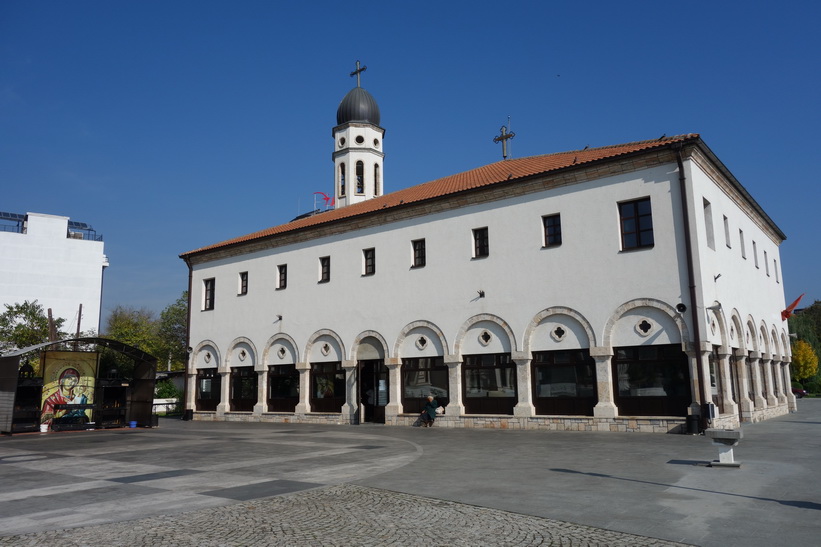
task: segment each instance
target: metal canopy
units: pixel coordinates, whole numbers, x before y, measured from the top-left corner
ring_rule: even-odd
[[[25,354],[53,346],[75,343],[104,346],[135,360],[135,364],[131,381],[131,391],[128,401],[128,421],[135,421],[144,426],[151,425],[157,360],[155,357],[137,348],[115,340],[95,337],[80,337],[38,344],[0,355],[0,432],[11,433],[20,358]]]

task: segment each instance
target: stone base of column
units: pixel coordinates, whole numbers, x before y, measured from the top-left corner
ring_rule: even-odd
[[[450,402],[446,408],[446,416],[463,416],[465,413],[464,405],[458,404],[459,403]]]
[[[533,404],[526,404],[520,403],[514,406],[513,415],[516,417],[531,417],[535,416],[535,408]]]
[[[359,425],[358,409],[352,405],[346,402],[343,406],[342,404],[341,413],[343,420],[347,420],[349,424]]]
[[[403,413],[403,406],[399,403],[390,403],[385,406],[385,411],[386,417],[394,417],[398,416]]]
[[[258,415],[262,414],[262,413],[267,411],[267,405],[263,403],[256,403],[253,408],[253,414]]]
[[[613,418],[618,417],[618,409],[614,403],[610,403],[598,402],[594,407],[594,417],[599,418]]]
[[[219,403],[216,408],[216,415],[219,416],[224,416],[230,409],[230,407],[228,403]]]

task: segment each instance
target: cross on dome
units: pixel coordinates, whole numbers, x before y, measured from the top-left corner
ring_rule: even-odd
[[[366,70],[367,70],[367,66],[362,66],[360,69],[360,62],[358,59],[356,62],[356,70],[350,73],[350,77],[356,76],[357,80],[357,87],[361,87],[360,76],[360,74]]]

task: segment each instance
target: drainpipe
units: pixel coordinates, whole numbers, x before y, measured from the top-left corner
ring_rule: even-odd
[[[183,420],[188,420],[192,419],[193,408],[190,414],[186,407],[188,399],[187,395],[189,387],[188,380],[188,369],[190,365],[191,352],[190,339],[190,327],[192,308],[191,310],[192,294],[192,287],[193,269],[188,257],[184,257],[183,259],[188,267],[188,290],[187,301],[188,307],[186,325],[186,333],[185,342],[188,353],[188,357],[186,361],[184,372],[183,397]]]
[[[701,348],[700,325],[696,294],[695,275],[693,262],[692,247],[688,202],[686,192],[686,180],[681,151],[683,147],[681,143],[673,143],[672,148],[676,154],[676,159],[678,167],[684,229],[686,255],[688,274],[689,298],[690,296],[694,344],[696,348],[697,374],[699,386],[699,395],[702,407],[707,402],[703,371],[703,358]],[[706,429],[706,418],[702,410],[699,421],[700,429]]]

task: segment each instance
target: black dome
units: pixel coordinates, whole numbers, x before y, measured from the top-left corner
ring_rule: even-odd
[[[378,126],[380,122],[380,112],[377,104],[374,98],[364,89],[360,87],[355,87],[345,95],[340,104],[337,111],[337,125],[341,125],[348,122],[364,122],[373,124]]]

